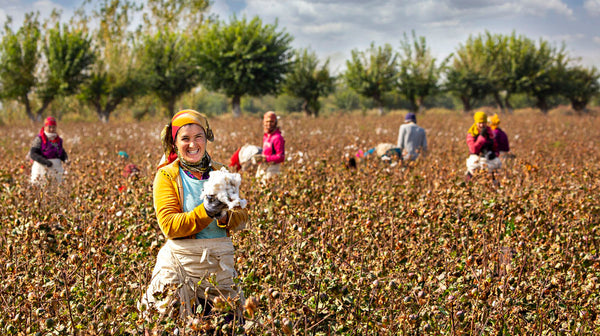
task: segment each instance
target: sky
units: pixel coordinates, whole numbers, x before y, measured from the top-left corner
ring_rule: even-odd
[[[345,70],[345,61],[349,59],[352,50],[366,51],[372,43],[380,47],[387,43],[398,51],[405,32],[410,38],[412,30],[419,36],[425,37],[427,44],[436,58],[441,60],[453,52],[471,36],[486,32],[509,35],[513,32],[535,40],[544,39],[559,48],[563,42],[570,55],[579,59],[582,65],[600,67],[600,0],[377,0],[213,0],[210,12],[227,22],[232,16],[252,18],[259,15],[264,24],[278,24],[278,29],[289,33],[293,38],[292,47],[296,49],[307,48],[317,54],[321,60],[329,59],[332,72],[339,73]],[[69,17],[81,4],[83,0],[0,0],[0,24],[4,24],[7,14],[16,22],[21,22],[24,14],[33,10],[39,10],[42,18],[47,18],[54,7],[63,11],[63,17]]]

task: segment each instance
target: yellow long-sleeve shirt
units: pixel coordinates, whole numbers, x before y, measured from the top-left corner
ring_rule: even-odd
[[[153,192],[154,206],[156,213],[159,226],[166,238],[171,239],[185,237],[193,235],[199,232],[208,226],[214,220],[207,215],[203,204],[199,205],[189,212],[183,212],[183,192],[181,178],[179,175],[179,160],[175,160],[174,162],[159,169],[155,177],[153,185]],[[230,230],[235,227],[241,224],[245,224],[248,219],[248,215],[246,209],[234,209],[227,212],[227,234],[230,235]],[[211,161],[212,169],[217,170],[224,166],[218,162]]]

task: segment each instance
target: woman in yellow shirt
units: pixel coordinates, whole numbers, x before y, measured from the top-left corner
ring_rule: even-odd
[[[241,290],[233,282],[236,272],[234,266],[234,248],[230,237],[231,233],[244,228],[248,220],[248,214],[245,209],[237,208],[227,210],[227,205],[209,196],[201,197],[204,185],[208,179],[210,171],[220,169],[223,165],[212,160],[206,149],[207,141],[213,141],[214,136],[205,115],[192,110],[184,110],[177,113],[160,134],[166,160],[158,167],[153,186],[154,205],[159,226],[167,240],[159,252],[148,288],[140,303],[140,309],[148,314],[148,309],[155,308],[159,313],[171,315],[169,309],[178,309],[180,319],[198,311],[198,306],[202,306],[203,313],[208,313],[216,301],[233,305],[232,311],[239,313],[243,298]]]

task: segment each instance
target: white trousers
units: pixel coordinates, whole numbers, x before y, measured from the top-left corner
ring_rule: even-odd
[[[158,293],[162,293],[167,285],[180,285],[177,291],[180,306],[179,317],[184,318],[192,313],[192,305],[200,303],[199,298],[206,298],[213,301],[215,297],[220,297],[236,299],[243,303],[244,299],[240,288],[235,288],[233,279],[237,274],[234,268],[234,248],[230,237],[208,239],[188,239],[168,240],[157,255],[157,261],[152,274],[152,279],[145,294],[141,299],[139,307],[141,311],[152,306],[160,313],[168,312],[170,303],[174,299],[168,295],[156,297]]]
[[[61,159],[49,159],[53,163],[52,167],[48,167],[35,161],[33,163],[31,170],[31,175],[30,182],[33,184],[37,184],[42,185],[51,180],[57,183],[61,183],[63,180],[64,171]]]
[[[500,169],[502,164],[500,158],[497,157],[492,160],[488,160],[475,154],[471,154],[466,161],[467,171],[473,175],[477,169],[482,169],[487,170],[490,172]]]

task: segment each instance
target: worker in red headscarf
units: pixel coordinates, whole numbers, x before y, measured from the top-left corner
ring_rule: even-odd
[[[33,160],[33,164],[31,172],[31,183],[36,184],[42,184],[50,180],[60,183],[63,179],[64,171],[62,164],[68,160],[67,154],[63,147],[63,141],[57,133],[57,124],[55,118],[50,116],[46,118],[44,124],[39,133],[34,139],[30,148],[29,157]]]
[[[264,133],[263,138],[263,143],[262,154],[257,158],[260,163],[257,169],[256,177],[264,181],[269,179],[280,173],[280,168],[285,158],[285,141],[278,126],[278,118],[274,111],[269,111],[264,114],[263,121],[263,129]]]

